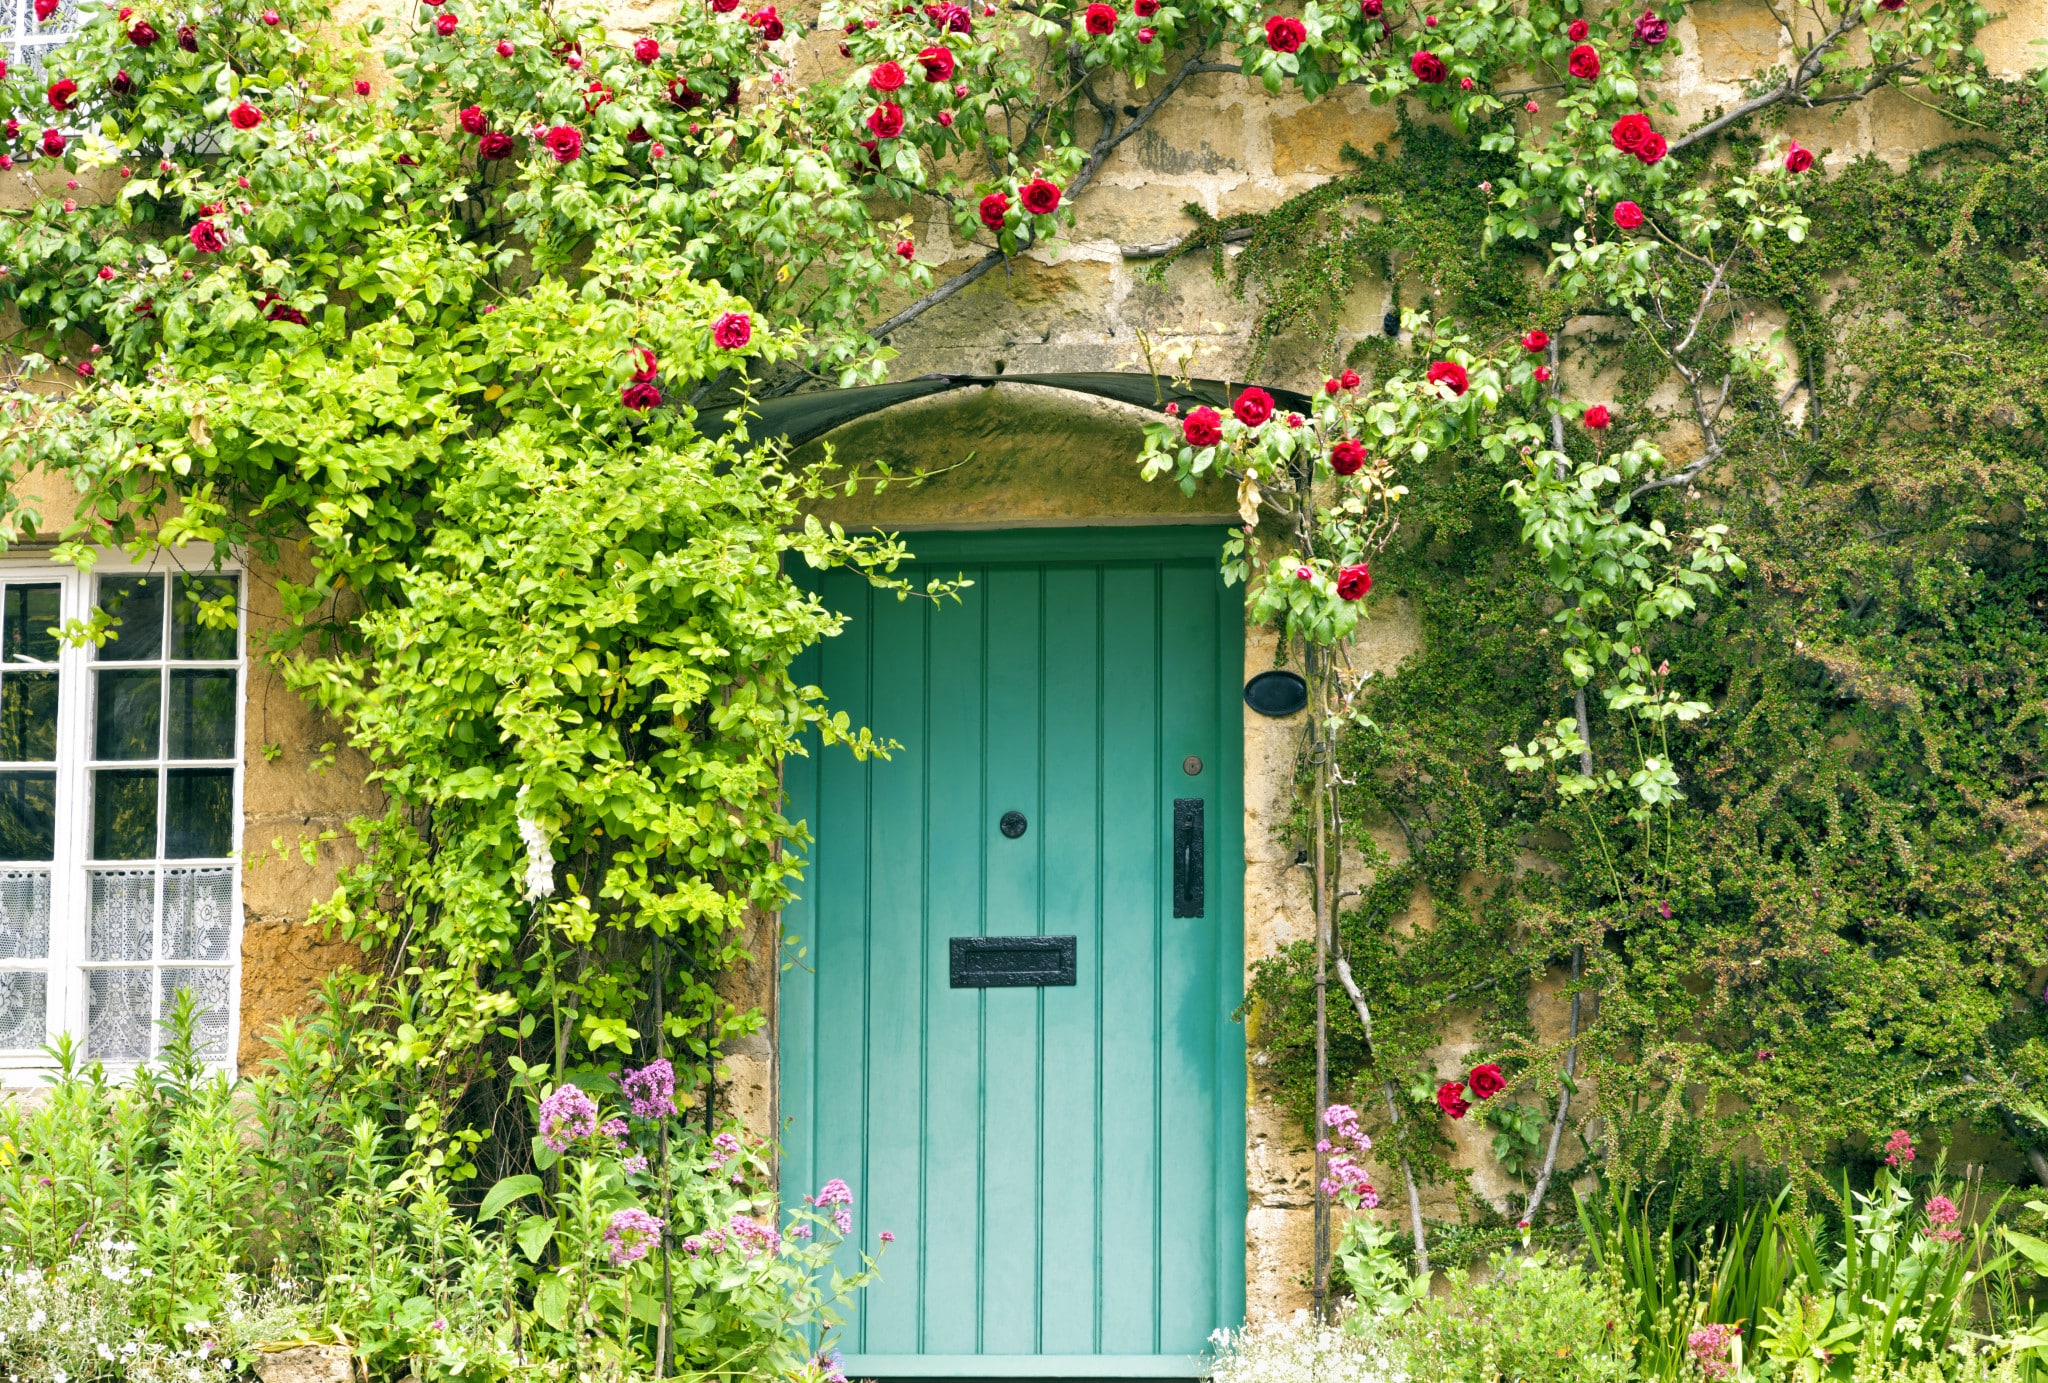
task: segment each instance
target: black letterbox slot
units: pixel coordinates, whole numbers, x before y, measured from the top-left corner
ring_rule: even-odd
[[[959,937],[950,938],[951,988],[1072,986],[1076,984],[1076,937],[1072,936],[1017,936]]]

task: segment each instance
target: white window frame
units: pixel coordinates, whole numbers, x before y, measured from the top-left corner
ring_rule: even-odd
[[[0,21],[4,21],[4,34],[0,34],[0,45],[9,64],[9,81],[13,82],[18,74],[21,79],[20,90],[40,89],[52,79],[48,71],[50,57],[78,35],[83,21],[80,0],[65,0],[49,22],[40,24],[34,19],[33,0],[0,0]],[[52,112],[52,122],[70,128],[69,121],[56,121]]]
[[[87,1009],[90,925],[95,668],[101,650],[60,644],[54,858],[52,862],[46,1022],[47,1040],[53,1044],[61,1031],[73,1034],[86,1061]],[[89,573],[52,561],[45,551],[0,553],[0,579],[8,583],[58,583],[61,620],[83,620],[91,614],[98,577],[131,575],[230,574],[237,576],[238,608],[234,666],[236,675],[229,854],[223,858],[230,872],[229,932],[225,962],[196,964],[228,970],[225,1058],[213,1064],[233,1076],[240,1033],[244,808],[248,682],[249,573],[230,553],[216,566],[211,545],[191,544],[138,563],[119,550],[103,550]],[[46,1052],[0,1051],[0,1087],[34,1086],[54,1066]],[[169,723],[159,723],[159,757],[137,762],[160,768],[168,759]],[[129,966],[155,973],[178,967],[178,962],[160,957]],[[186,660],[173,659],[168,645],[153,665],[168,673]],[[123,1076],[145,1062],[104,1062],[110,1075]],[[186,866],[188,861],[151,861],[158,871]],[[212,857],[188,863],[210,867],[224,861]],[[162,882],[158,883],[157,915],[162,916]],[[166,605],[170,604],[174,586],[166,579]],[[204,666],[224,669],[224,661],[208,660]],[[28,968],[20,962],[0,962],[5,968]],[[158,831],[164,831],[160,795]]]

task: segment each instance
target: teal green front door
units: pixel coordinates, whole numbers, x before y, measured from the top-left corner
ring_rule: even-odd
[[[838,1176],[855,1192],[855,1240],[872,1252],[891,1231],[880,1274],[839,1339],[850,1377],[1191,1377],[1210,1333],[1242,1318],[1244,1256],[1244,1046],[1231,1014],[1241,997],[1241,598],[1217,578],[1218,529],[1068,530],[910,536],[923,574],[965,575],[961,602],[900,601],[840,572],[822,579],[823,597],[850,620],[804,670],[840,711],[901,747],[867,765],[831,748],[788,763],[789,812],[813,833],[800,900],[784,919],[804,954],[782,977],[780,1024],[784,1195],[794,1200]]]

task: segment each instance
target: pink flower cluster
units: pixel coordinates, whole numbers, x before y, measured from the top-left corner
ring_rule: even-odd
[[[1371,1141],[1359,1125],[1357,1111],[1346,1105],[1331,1105],[1324,1110],[1323,1123],[1339,1142],[1325,1138],[1318,1143],[1318,1151],[1329,1154],[1321,1190],[1324,1195],[1341,1200],[1354,1209],[1372,1209],[1379,1203],[1376,1191],[1368,1179],[1364,1167],[1355,1156],[1370,1149]]]
[[[1926,1201],[1925,1212],[1928,1223],[1925,1233],[1930,1237],[1946,1242],[1957,1242],[1963,1237],[1963,1232],[1954,1227],[1960,1216],[1960,1211],[1951,1199],[1943,1195],[1935,1195]]]
[[[637,1208],[627,1208],[616,1211],[604,1233],[611,1261],[616,1266],[624,1266],[643,1258],[659,1240],[664,1224],[663,1220]]]
[[[832,1214],[833,1222],[841,1235],[851,1233],[852,1223],[851,1208],[853,1197],[849,1187],[842,1179],[834,1178],[826,1183],[811,1201],[820,1209],[833,1207]]]
[[[597,1105],[573,1083],[566,1083],[542,1101],[540,1113],[540,1131],[544,1142],[551,1151],[562,1154],[574,1140],[592,1136],[597,1130]]]
[[[1911,1164],[1916,1156],[1912,1138],[1907,1130],[1897,1129],[1889,1137],[1884,1147],[1886,1165],[1897,1168]]]
[[[1732,1374],[1731,1346],[1740,1335],[1740,1326],[1721,1324],[1711,1324],[1690,1333],[1687,1339],[1687,1348],[1703,1376],[1710,1380],[1725,1379]]]
[[[622,1072],[620,1087],[630,1100],[633,1117],[644,1120],[653,1120],[675,1116],[677,1110],[674,1101],[674,1071],[667,1059],[657,1059],[641,1069]]]
[[[732,1243],[742,1251],[743,1256],[751,1259],[758,1251],[772,1258],[781,1248],[781,1236],[772,1225],[760,1223],[736,1213],[729,1222],[728,1231]]]

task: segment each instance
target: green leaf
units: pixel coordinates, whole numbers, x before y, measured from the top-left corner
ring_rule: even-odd
[[[543,1189],[541,1177],[531,1174],[519,1174],[502,1179],[487,1193],[478,1211],[478,1222],[487,1224],[514,1201]]]
[[[553,1221],[543,1216],[533,1215],[522,1221],[514,1234],[519,1246],[530,1262],[538,1262],[543,1252],[554,1236],[556,1227]]]

